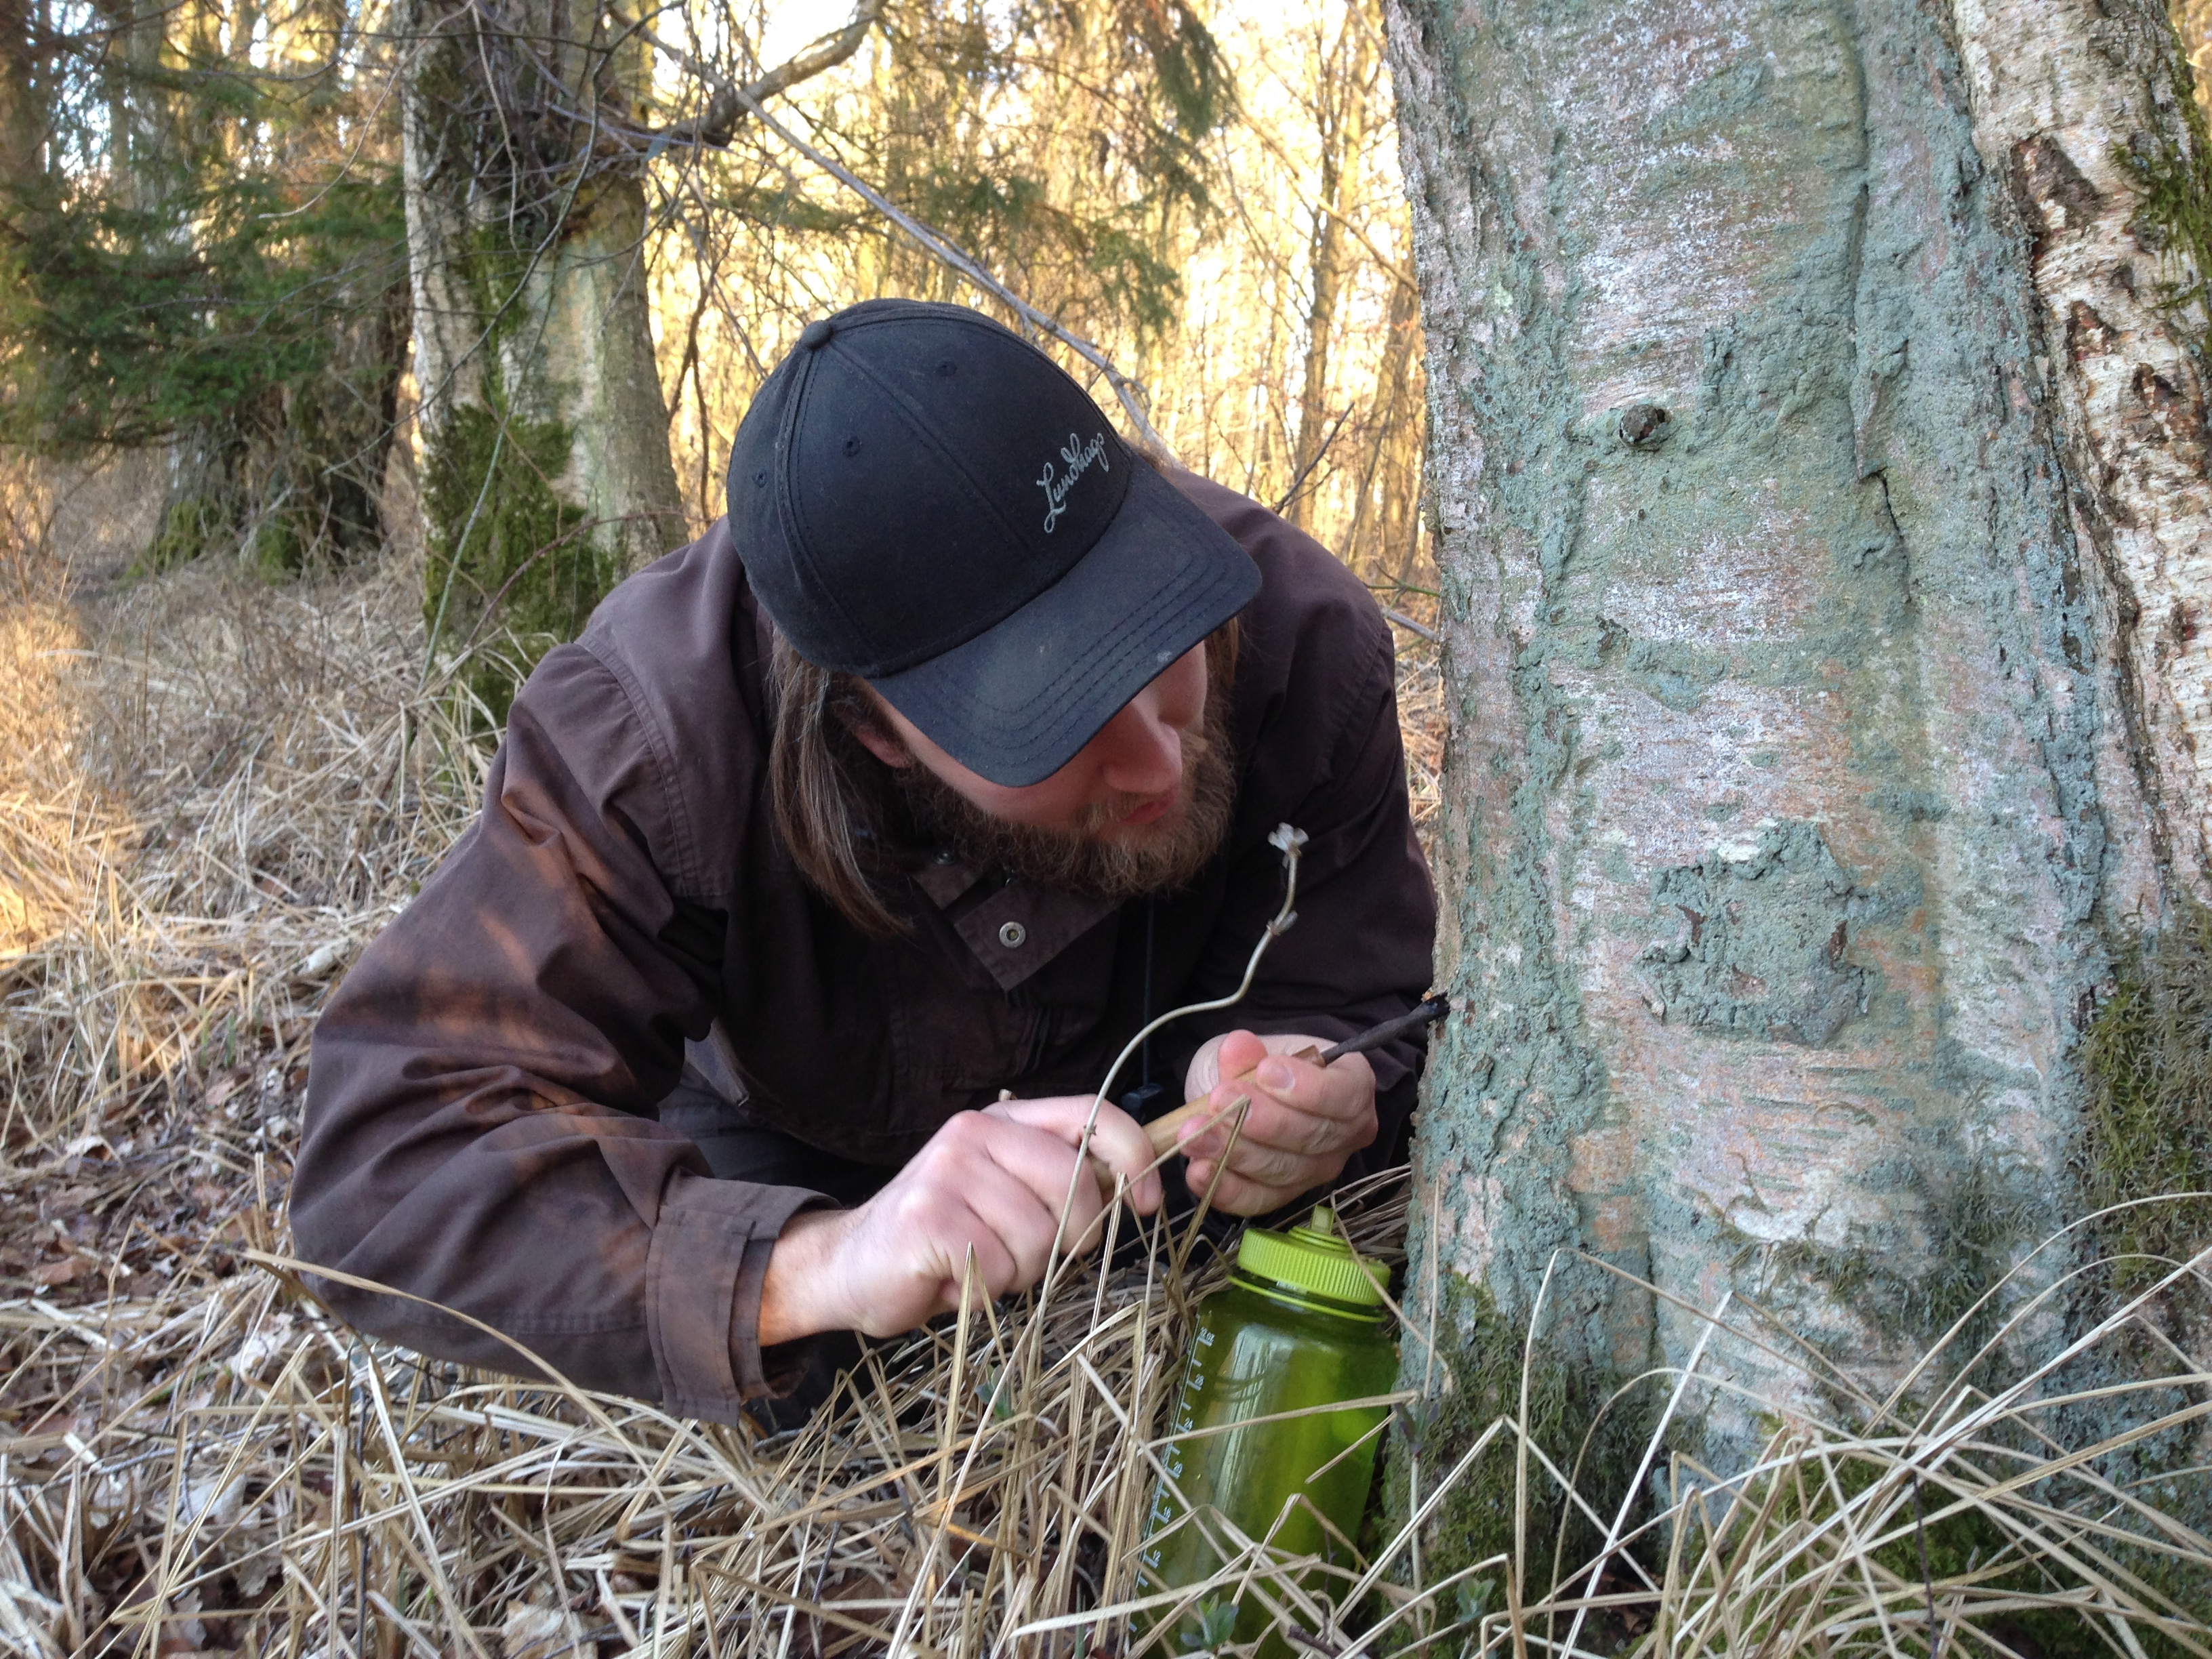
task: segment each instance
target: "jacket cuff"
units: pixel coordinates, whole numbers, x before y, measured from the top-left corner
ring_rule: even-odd
[[[749,1372],[758,1391],[761,1370],[757,1339],[759,1288],[768,1252],[759,1250],[760,1271],[752,1274],[749,1304],[740,1291],[755,1241],[771,1244],[793,1213],[831,1201],[808,1189],[722,1181],[678,1170],[665,1187],[645,1269],[647,1331],[665,1409],[672,1414],[736,1425],[745,1394],[742,1376]]]

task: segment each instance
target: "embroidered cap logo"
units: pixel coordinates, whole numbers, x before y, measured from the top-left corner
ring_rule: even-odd
[[[1054,461],[1048,459],[1037,483],[1047,493],[1048,506],[1043,521],[1043,531],[1050,534],[1065,509],[1066,497],[1082,474],[1096,463],[1102,471],[1111,471],[1105,453],[1106,441],[1103,433],[1095,434],[1086,444],[1073,432],[1059,453],[1059,459],[1067,469],[1064,475],[1059,472]]]

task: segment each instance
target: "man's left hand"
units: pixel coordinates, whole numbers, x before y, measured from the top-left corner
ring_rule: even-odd
[[[1186,1100],[1206,1096],[1209,1107],[1185,1127],[1181,1146],[1189,1162],[1185,1182],[1194,1196],[1213,1185],[1212,1207],[1233,1215],[1259,1215],[1281,1206],[1337,1178],[1351,1155],[1371,1144],[1377,1133],[1375,1075],[1364,1054],[1346,1055],[1327,1067],[1291,1055],[1329,1046],[1328,1040],[1288,1033],[1261,1036],[1241,1030],[1209,1042],[1195,1054],[1187,1073]],[[1224,1168],[1221,1161],[1237,1118],[1225,1110],[1242,1095],[1251,1100]]]

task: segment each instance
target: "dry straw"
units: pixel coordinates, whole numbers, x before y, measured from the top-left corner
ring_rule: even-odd
[[[321,989],[466,823],[485,755],[467,708],[416,683],[422,628],[408,568],[274,589],[212,566],[111,593],[92,636],[47,565],[19,557],[5,624],[0,878],[7,1109],[0,1342],[0,1650],[40,1656],[226,1650],[331,1659],[647,1653],[769,1658],[886,1650],[951,1656],[1188,1651],[1208,1601],[1258,1595],[1304,1652],[1994,1655],[2008,1623],[2063,1620],[2087,1653],[2208,1652],[2197,1606],[2212,1547],[2138,1472],[2152,1446],[2199,1445],[2212,1384],[2171,1306],[2202,1281],[2203,1261],[2163,1264],[2118,1297],[2081,1267],[2002,1294],[2001,1329],[1962,1322],[1888,1398],[1870,1395],[1741,1303],[1711,1310],[1685,1364],[1641,1378],[1622,1399],[1656,1425],[1607,1505],[1571,1490],[1577,1449],[1540,1442],[1528,1384],[1472,1414],[1480,1431],[1452,1449],[1394,1438],[1417,1509],[1384,1521],[1358,1575],[1324,1575],[1217,1527],[1230,1563],[1214,1583],[1147,1599],[1133,1569],[1191,1307],[1224,1269],[1180,1237],[1073,1260],[1045,1296],[969,1305],[932,1331],[875,1350],[803,1431],[775,1437],[675,1419],[636,1402],[464,1371],[362,1340],[319,1311],[289,1260],[282,1204],[308,1020]],[[1678,1452],[1747,1344],[1798,1374],[1790,1398],[1747,1402],[1770,1435],[1749,1468],[1708,1471]],[[1449,1559],[1437,1518],[1474,1491],[1518,1517],[1510,1549],[1487,1561]],[[1359,1249],[1400,1262],[1407,1187],[1382,1176],[1342,1206]],[[1407,1375],[1448,1393],[1455,1342],[1414,1313]],[[2016,1360],[2062,1322],[2080,1335],[2036,1367]],[[1529,1516],[1564,1506],[1569,1530],[1540,1534]],[[2075,1423],[2126,1425],[2085,1446]]]
[[[0,994],[7,997],[0,1068],[7,1103],[1,1134],[11,1167],[128,1131],[152,1100],[198,1091],[311,1012],[321,991],[418,882],[467,820],[488,756],[480,716],[456,691],[416,687],[422,629],[406,570],[388,567],[352,581],[278,586],[214,561],[154,581],[106,580],[80,606],[88,585],[45,551],[18,489],[14,523],[0,530]]]
[[[40,1656],[219,1645],[283,1654],[574,1654],[611,1651],[763,1656],[886,1650],[937,1656],[1179,1650],[1174,1632],[1130,1614],[1259,1594],[1315,1653],[1616,1651],[1626,1612],[1653,1654],[1926,1653],[1931,1625],[1954,1651],[2002,1652],[1984,1632],[2033,1613],[2067,1614],[2097,1651],[2207,1651],[2198,1615],[2158,1588],[2177,1569],[2212,1569],[2208,1541],[2104,1472],[2121,1452],[2200,1419],[2212,1377],[2188,1365],[2095,1389],[2095,1404],[2139,1396],[2136,1425],[2101,1443],[2069,1450],[2057,1431],[2091,1395],[2063,1385],[2068,1363],[2136,1325],[2196,1267],[2176,1267],[2041,1365],[1994,1389],[1946,1349],[1889,1401],[1855,1395],[1852,1422],[1776,1410],[1771,1440],[1751,1468],[1723,1475],[1668,1453],[1666,1431],[1726,1380],[1690,1365],[1647,1380],[1671,1401],[1644,1458],[1676,1501],[1646,1516],[1583,1512],[1602,1544],[1594,1570],[1551,1572],[1553,1540],[1524,1535],[1509,1554],[1424,1579],[1410,1544],[1461,1482],[1487,1481],[1525,1514],[1565,1486],[1563,1449],[1531,1440],[1525,1400],[1504,1411],[1434,1481],[1355,1583],[1301,1583],[1301,1563],[1232,1536],[1224,1573],[1175,1597],[1139,1595],[1132,1568],[1191,1301],[1221,1267],[1181,1277],[1143,1261],[1075,1273],[1044,1299],[970,1307],[941,1328],[872,1352],[805,1430],[775,1437],[673,1419],[644,1405],[435,1366],[356,1339],[305,1300],[282,1257],[255,1251],[258,1264],[161,1297],[72,1310],[21,1301],[0,1311],[14,1358],[8,1395],[49,1402],[41,1425],[8,1443],[0,1487],[0,1642]],[[1404,1224],[1403,1183],[1386,1177],[1346,1204],[1352,1237],[1388,1261]],[[1916,1549],[1966,1516],[1984,1522],[1986,1553],[1939,1573],[1915,1571]],[[1786,1353],[1786,1338],[1726,1309],[1707,1333]],[[1805,1380],[1850,1395],[1842,1378],[1814,1364]]]

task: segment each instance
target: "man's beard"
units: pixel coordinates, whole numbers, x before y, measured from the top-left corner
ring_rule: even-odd
[[[1165,818],[1116,835],[1112,828],[1146,798],[1121,794],[1086,807],[1073,830],[1048,829],[1010,823],[985,813],[918,762],[896,769],[894,775],[918,830],[951,849],[963,862],[978,870],[997,869],[1039,886],[1116,901],[1176,890],[1188,884],[1218,851],[1226,835],[1234,805],[1235,787],[1226,729],[1226,697],[1211,685],[1200,727],[1182,734],[1183,777],[1176,804]]]

